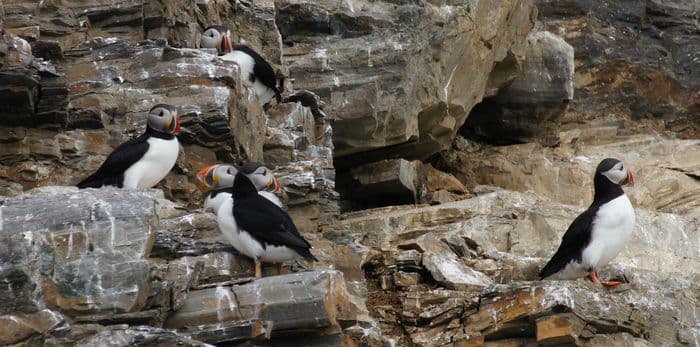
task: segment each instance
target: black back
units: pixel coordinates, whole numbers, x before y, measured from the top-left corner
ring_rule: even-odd
[[[594,200],[587,210],[578,216],[569,227],[562,238],[562,241],[558,249],[551,259],[544,267],[539,274],[540,278],[544,278],[552,275],[560,271],[573,260],[580,262],[582,258],[583,251],[591,241],[593,221],[600,207],[604,204],[618,197],[624,193],[623,189],[619,185],[612,182],[605,176],[601,173],[609,170],[619,161],[611,158],[606,158],[598,165],[594,178]]]
[[[251,174],[257,169],[262,166],[264,166],[262,163],[258,162],[248,162],[238,167],[239,171],[245,174]]]
[[[285,98],[285,102],[300,102],[304,106],[310,108],[311,112],[314,117],[315,121],[319,122],[321,120],[326,116],[320,105],[316,95],[311,92],[304,90],[302,90],[290,95]]]
[[[275,92],[275,97],[278,103],[281,103],[281,93],[277,86],[277,78],[273,68],[263,57],[250,47],[243,45],[233,45],[233,50],[237,50],[245,53],[253,58],[254,62],[253,76],[251,78],[251,82],[255,82],[255,79],[259,79],[261,83],[271,89]]]
[[[257,189],[246,176],[239,172],[235,177],[232,190],[233,206],[233,215],[240,228],[246,231],[263,245],[285,246],[293,250],[306,259],[314,261],[318,260],[310,252],[311,245],[301,236],[293,222],[287,213],[276,205],[258,194]]]
[[[115,186],[121,188],[123,187],[124,173],[128,169],[135,163],[142,158],[149,148],[147,140],[151,137],[156,137],[166,139],[172,139],[174,135],[167,133],[158,132],[147,126],[146,132],[138,137],[127,141],[118,146],[107,158],[97,171],[76,185],[79,189],[90,188],[98,188],[104,186]]]
[[[554,255],[539,273],[541,279],[552,275],[560,271],[573,260],[580,262],[582,258],[583,251],[590,242],[592,233],[592,228],[593,220],[599,208],[591,206],[574,220],[567,230],[562,238],[562,242]]]

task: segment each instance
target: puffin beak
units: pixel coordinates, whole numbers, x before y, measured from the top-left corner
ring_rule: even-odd
[[[213,187],[218,181],[218,177],[214,175],[211,176],[211,184],[208,182],[207,177],[212,170],[213,170],[216,165],[210,165],[200,170],[197,174],[198,185],[201,190],[207,190]]]
[[[174,128],[171,132],[171,134],[176,135],[178,135],[179,134],[181,130],[181,126],[180,119],[178,115],[175,115],[175,124]]]
[[[625,185],[634,186],[635,181],[634,180],[634,176],[631,171],[628,170],[626,175],[621,181],[619,184],[624,186]]]
[[[221,47],[220,47],[223,54],[229,53],[232,52],[232,44],[229,35],[224,35],[222,39]]]
[[[633,186],[635,185],[635,181],[634,176],[632,172],[628,170],[627,177],[627,183],[629,186]]]
[[[270,180],[266,187],[268,189],[272,189],[273,194],[274,193],[276,193],[281,189],[281,185],[278,179],[273,175],[272,178],[272,180]]]

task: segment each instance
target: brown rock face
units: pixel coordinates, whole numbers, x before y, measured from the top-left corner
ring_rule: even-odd
[[[561,38],[547,31],[534,31],[528,36],[525,62],[520,73],[511,83],[497,92],[495,96],[486,98],[472,109],[468,119],[461,131],[467,137],[478,138],[490,143],[503,144],[532,141],[542,141],[541,137],[550,136],[558,129],[560,121],[574,95],[573,79],[574,75],[574,49]]]
[[[481,0],[462,1],[156,0],[3,0],[0,9],[0,343],[21,346],[202,346],[206,345],[355,346],[669,346],[697,344],[700,291],[700,157],[698,136],[698,4],[680,0],[619,1]],[[282,263],[281,276],[273,264],[264,264],[262,279],[255,280],[253,261],[237,252],[218,230],[216,215],[200,209],[202,194],[194,184],[194,174],[206,164],[263,160],[284,186],[277,194],[319,261]],[[636,227],[624,250],[600,271],[601,277],[625,280],[618,288],[607,289],[587,281],[540,281],[536,274],[556,249],[567,226],[591,202],[591,176],[597,162],[606,157],[621,158],[636,176],[636,188],[625,188],[635,208]],[[143,132],[146,111],[157,102],[177,104],[182,121],[181,150],[175,169],[154,190],[138,192],[110,188],[80,191],[69,187],[96,169],[117,145]],[[245,43],[266,57],[281,80],[284,102],[262,106],[241,80],[241,67],[197,45],[204,27],[213,24],[229,26],[235,43]]]
[[[540,19],[546,29],[561,36],[574,47],[576,53],[575,98],[570,106],[570,111],[564,118],[564,123],[580,124],[581,120],[598,121],[609,119],[632,119],[631,128],[643,120],[653,120],[657,128],[673,131],[686,138],[697,138],[700,125],[698,91],[700,87],[700,60],[696,59],[700,50],[696,14],[700,9],[698,2],[674,1],[622,2],[607,4],[579,1],[544,1],[536,1],[540,9]]]
[[[138,311],[143,308],[148,294],[149,266],[146,259],[149,255],[155,231],[158,227],[154,199],[145,194],[113,189],[76,191],[76,188],[45,189],[34,195],[7,199],[3,203],[3,255],[8,258],[3,269],[3,279],[10,284],[3,292],[3,313],[31,312],[45,303],[73,315],[88,313],[107,312],[121,313]],[[35,287],[41,295],[37,298],[30,295]]]
[[[336,119],[334,126],[335,153],[339,166],[380,160],[388,157],[423,158],[449,146],[454,135],[465,120],[471,108],[485,95],[490,74],[496,70],[517,70],[525,55],[526,37],[534,23],[536,11],[531,1],[506,1],[495,4],[489,1],[479,1],[468,4],[440,5],[431,2],[399,4],[363,1],[350,3],[279,1],[276,20],[284,43],[284,58],[296,86],[316,91],[327,102],[327,108]],[[489,88],[498,88],[510,80],[498,74],[489,83]]]
[[[270,332],[277,330],[290,332],[296,329],[304,331],[312,330],[319,335],[331,335],[336,332],[344,322],[355,320],[356,309],[348,299],[341,273],[334,271],[312,271],[295,274],[269,277],[241,286],[227,287],[221,286],[190,292],[183,306],[165,322],[165,327],[186,332],[199,339],[215,343],[236,341],[250,337],[256,318],[266,322],[266,327]]]

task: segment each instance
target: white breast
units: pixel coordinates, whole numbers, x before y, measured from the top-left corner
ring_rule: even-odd
[[[265,247],[251,236],[247,231],[241,229],[237,224],[233,216],[233,206],[234,200],[230,198],[224,200],[217,213],[217,219],[219,227],[222,233],[235,249],[239,252],[251,258],[260,260],[266,262],[279,263],[291,260],[300,256],[297,253],[286,247],[280,247],[269,245]]]
[[[221,57],[223,60],[236,62],[240,69],[240,77],[244,86],[252,89],[254,93],[258,98],[259,102],[263,105],[270,101],[275,95],[274,91],[263,84],[256,78],[254,83],[250,81],[254,71],[255,63],[254,59],[249,55],[241,51],[234,50],[234,51]]]
[[[176,137],[169,140],[152,137],[147,140],[149,144],[149,148],[142,158],[127,169],[124,175],[124,188],[133,189],[144,189],[153,187],[165,177],[174,166],[178,156],[179,150],[179,144]]]
[[[203,206],[205,210],[209,210],[217,214],[220,207],[221,207],[225,200],[231,198],[231,194],[224,192],[219,192],[214,198],[210,198],[210,194],[206,196]],[[284,209],[282,201],[273,193],[265,191],[259,191],[258,194],[270,201],[279,207]]]
[[[233,199],[228,199],[224,200],[217,213],[217,219],[220,230],[225,237],[237,251],[253,259],[259,258],[262,253],[262,245],[251,237],[247,232],[241,230],[237,224],[233,216]]]
[[[631,236],[635,225],[635,216],[633,207],[627,196],[623,194],[601,206],[600,207],[593,222],[591,241],[588,246],[584,249],[582,256],[582,265],[598,270],[605,266],[623,250]]]
[[[240,70],[240,76],[243,84],[249,87],[253,87],[249,77],[253,74],[255,63],[254,59],[249,55],[241,51],[234,50],[234,51],[225,55],[221,57],[223,60],[235,62],[239,66]]]
[[[206,196],[203,206],[205,210],[209,210],[215,213],[218,213],[219,209],[223,204],[226,200],[231,198],[231,193],[219,192],[214,198],[210,198],[210,194]]]

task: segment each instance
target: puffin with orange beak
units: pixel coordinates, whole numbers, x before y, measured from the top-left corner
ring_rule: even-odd
[[[261,105],[268,104],[274,96],[278,104],[282,102],[281,93],[278,87],[278,80],[272,67],[261,55],[251,48],[245,45],[236,44],[232,44],[231,32],[228,28],[218,25],[212,25],[205,29],[200,42],[200,48],[216,48],[219,55],[222,55],[222,59],[233,61],[240,67],[240,74],[242,83],[253,90],[258,98]]]
[[[280,207],[259,194],[258,187],[266,175],[264,167],[260,167],[256,169],[241,167],[235,176],[231,188],[231,198],[224,201],[218,210],[217,215],[218,226],[222,233],[237,251],[253,259],[255,263],[255,278],[261,278],[261,262],[276,263],[278,274],[281,273],[281,263],[301,258],[311,261],[318,261],[310,251],[311,246],[298,231],[290,216]]]
[[[540,272],[539,276],[543,279],[575,279],[588,275],[594,283],[599,283],[605,286],[616,286],[622,282],[616,281],[601,281],[598,275],[598,271],[618,255],[625,247],[632,234],[635,224],[635,215],[633,207],[621,186],[633,186],[635,182],[633,173],[620,161],[612,158],[606,158],[599,163],[594,176],[594,198],[590,207],[575,219],[564,234],[560,246],[551,259]]]
[[[225,200],[230,199],[233,188],[234,178],[239,171],[245,172],[252,175],[252,180],[259,194],[281,208],[283,208],[283,203],[274,193],[278,192],[281,188],[280,183],[274,175],[271,170],[259,163],[249,163],[239,167],[233,164],[216,164],[205,167],[198,172],[197,177],[199,183],[203,190],[211,190],[205,199],[203,207],[216,213]]]
[[[148,114],[146,130],[143,134],[120,145],[109,155],[101,166],[96,172],[76,185],[80,188],[98,188],[104,186],[113,186],[130,189],[144,189],[153,187],[165,177],[174,166],[179,154],[179,144],[176,136],[180,131],[180,120],[176,107],[168,104],[159,104],[152,107]]]

